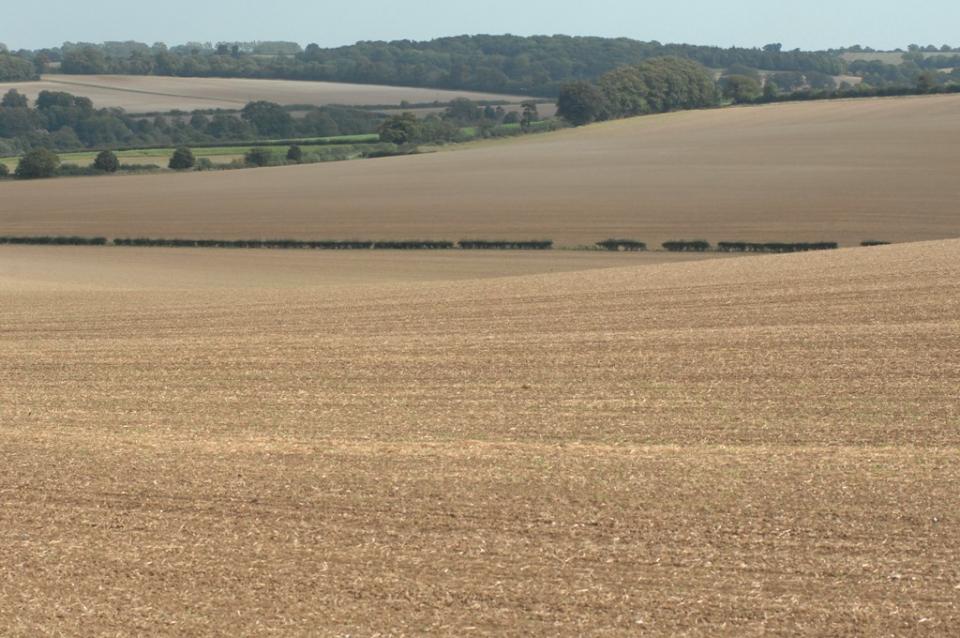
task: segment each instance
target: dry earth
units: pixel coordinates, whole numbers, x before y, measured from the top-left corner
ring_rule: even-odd
[[[851,245],[867,239],[899,241],[960,237],[960,154],[960,96],[925,97],[805,103],[678,113],[633,119],[485,145],[458,152],[284,168],[177,175],[86,178],[0,184],[0,234],[100,234],[110,236],[202,236],[218,238],[292,237],[297,238],[551,238],[562,244],[586,244],[612,236],[626,236],[654,243],[670,239],[703,237],[709,240],[782,241],[836,241]]]
[[[202,290],[183,251],[142,251],[157,269],[181,267],[182,290],[140,268],[121,278],[88,255],[116,261],[142,254],[111,249],[52,251],[41,268],[36,249],[0,249],[0,635],[87,635],[731,635],[950,636],[960,634],[960,240],[823,253],[633,266],[459,281],[457,265],[441,264],[449,281],[426,281],[418,265],[406,283],[370,276],[368,283],[289,274],[290,262],[310,255],[260,257],[254,288],[215,275]],[[67,276],[73,263],[88,277]]]
[[[34,99],[41,90],[62,91],[90,98],[98,108],[122,108],[132,113],[164,112],[176,109],[187,111],[198,109],[240,109],[250,101],[266,100],[282,104],[347,105],[396,105],[405,100],[414,104],[438,101],[446,103],[459,96],[477,100],[506,100],[518,102],[528,98],[495,94],[420,88],[305,81],[205,78],[190,78],[108,75],[46,75],[38,82],[0,83],[0,94],[12,88]]]
[[[105,290],[244,288],[292,288],[306,286],[332,286],[482,279],[515,275],[554,273],[617,267],[694,261],[724,257],[715,253],[613,253],[593,251],[408,251],[377,250],[317,251],[293,250],[216,250],[109,247],[103,248],[18,246],[0,245],[0,290]]]

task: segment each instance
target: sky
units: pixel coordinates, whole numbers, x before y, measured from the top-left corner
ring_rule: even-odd
[[[913,4],[899,0],[808,0],[804,2],[781,0],[659,0],[484,0],[466,3],[453,0],[365,0],[332,3],[324,0],[166,0],[154,4],[129,0],[48,0],[44,2],[6,2],[0,14],[0,41],[13,49],[55,46],[65,41],[99,42],[109,40],[163,41],[167,43],[269,40],[289,40],[305,45],[314,42],[324,47],[350,44],[359,40],[426,39],[450,35],[487,33],[591,35],[726,46],[757,46],[778,41],[787,48],[820,49],[857,44],[882,49],[905,48],[910,43],[960,46],[960,3],[955,0],[925,0]]]

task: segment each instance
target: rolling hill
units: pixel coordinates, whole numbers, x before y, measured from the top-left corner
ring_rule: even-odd
[[[624,236],[652,242],[683,238],[756,241],[836,241],[851,245],[867,239],[905,242],[960,236],[958,157],[955,151],[960,143],[960,96],[933,96],[786,104],[675,113],[611,122],[552,134],[478,145],[469,150],[396,158],[295,167],[181,175],[65,179],[0,185],[0,234],[60,234],[234,238],[280,237],[303,238],[549,238],[566,245],[590,244],[610,236]]]
[[[422,634],[670,634],[953,635],[960,629],[960,511],[956,497],[960,484],[960,240],[821,253],[601,268],[594,262],[563,272],[502,277],[496,269],[461,280],[474,255],[396,276],[356,280],[310,272],[305,255],[106,248],[73,249],[0,247],[0,622],[13,635],[32,635],[54,626],[69,634],[235,635],[276,631],[288,635],[401,633]],[[257,259],[255,286],[217,274],[209,260],[236,260],[238,255]],[[486,153],[436,155],[447,162]],[[534,259],[565,259],[558,251]],[[392,256],[417,263],[420,254]]]

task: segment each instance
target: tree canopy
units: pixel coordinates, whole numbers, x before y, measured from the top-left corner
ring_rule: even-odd
[[[56,172],[60,165],[60,158],[54,153],[46,149],[36,149],[24,155],[19,162],[15,172],[16,177],[20,179],[32,179],[52,177]]]
[[[595,80],[608,71],[666,55],[685,58],[712,68],[726,68],[737,65],[776,71],[817,71],[829,74],[842,74],[847,63],[837,55],[824,52],[785,51],[775,44],[762,48],[727,48],[639,41],[623,38],[548,36],[477,35],[449,37],[417,42],[408,40],[359,42],[350,46],[324,49],[312,43],[303,50],[290,43],[222,43],[216,46],[195,43],[177,47],[134,43],[68,44],[58,50],[44,50],[46,57],[61,60],[63,73],[110,73],[212,77],[242,77],[337,81],[477,90],[547,96],[557,96],[562,85],[577,80]]]
[[[693,61],[675,57],[665,57],[646,61],[640,64],[615,70],[602,76],[598,82],[598,88],[603,95],[608,116],[614,118],[712,106],[718,103],[715,83],[709,71],[701,65]]]

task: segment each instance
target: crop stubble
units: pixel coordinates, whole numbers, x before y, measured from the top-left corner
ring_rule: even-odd
[[[334,281],[242,288],[215,278],[209,288],[194,290],[185,271],[183,290],[105,280],[102,290],[0,283],[0,623],[8,635],[125,633],[234,635],[278,630],[290,634],[687,634],[950,635],[960,630],[960,507],[960,406],[960,241],[460,281]]]

